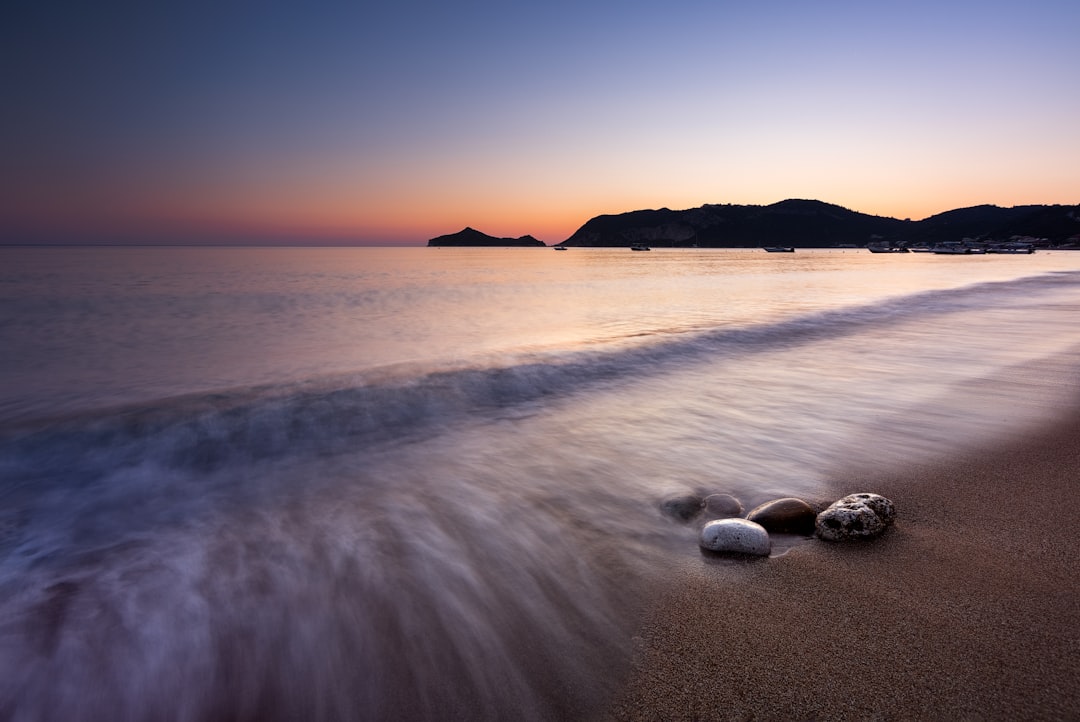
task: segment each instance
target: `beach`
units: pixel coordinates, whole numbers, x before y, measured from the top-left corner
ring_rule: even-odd
[[[1076,470],[1077,421],[1066,421],[1080,392],[1080,273],[1077,254],[960,257],[822,251],[573,249],[208,249],[178,248],[6,249],[0,262],[0,347],[20,350],[0,359],[0,604],[0,710],[11,720],[393,720],[1075,718],[1077,621],[1069,496]],[[774,538],[772,557],[745,562],[705,556],[698,547],[699,523],[664,513],[671,496],[731,493],[747,509],[780,497],[799,496],[819,507],[860,490],[892,498],[899,518],[881,539],[862,545]]]
[[[1080,470],[1080,412],[1003,445],[971,450],[948,461],[885,474],[854,470],[849,478],[837,479],[836,494],[875,490],[897,503],[898,521],[880,537],[867,543],[807,542],[778,557],[745,562],[711,563],[703,557],[688,559],[648,617],[640,633],[629,685],[611,708],[611,718],[621,720],[753,719],[762,720],[962,719],[1076,719],[1080,713],[1080,603],[1075,556],[1078,538],[1075,497]]]

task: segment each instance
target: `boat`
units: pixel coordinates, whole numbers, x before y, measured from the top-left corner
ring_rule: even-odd
[[[764,247],[764,251],[771,253],[777,253],[781,252],[790,253],[794,252],[795,248],[791,247],[773,246]]]
[[[556,245],[555,247],[554,245],[554,250],[559,251],[566,251],[567,247],[563,245]]]
[[[986,250],[987,253],[1002,254],[1029,254],[1034,253],[1035,249],[1033,244],[1020,242],[1006,242],[989,246]]]
[[[865,247],[872,253],[907,253],[909,249],[905,246],[892,245],[885,243],[870,243]]]
[[[972,253],[972,249],[960,242],[943,242],[932,247],[931,251],[936,254],[957,254],[968,255]]]
[[[642,244],[634,244],[630,246],[630,251],[649,251],[652,249],[648,245]]]

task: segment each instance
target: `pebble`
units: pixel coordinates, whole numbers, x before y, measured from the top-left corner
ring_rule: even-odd
[[[771,541],[767,530],[759,524],[745,519],[728,518],[708,522],[701,530],[699,539],[700,547],[711,551],[766,556],[771,552]]]
[[[686,522],[691,520],[699,514],[703,507],[703,499],[695,494],[676,494],[664,498],[660,504],[661,511],[666,515],[679,521]]]
[[[770,501],[760,505],[751,511],[746,518],[761,525],[768,531],[772,533],[780,533],[813,535],[815,528],[816,511],[806,502],[797,498],[788,497]]]
[[[880,495],[869,493],[859,493],[846,496],[832,504],[816,518],[815,531],[819,538],[829,541],[870,538],[881,534],[895,519],[895,507],[890,500]]]
[[[735,497],[729,494],[723,493],[715,493],[705,497],[703,502],[706,515],[712,518],[724,518],[741,516],[743,512],[744,508],[740,501]]]

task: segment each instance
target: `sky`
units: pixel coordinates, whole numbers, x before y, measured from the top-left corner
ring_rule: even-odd
[[[889,2],[683,1],[500,0],[286,3],[8,0],[0,11],[0,243],[201,243],[414,244],[470,226],[499,237],[531,234],[551,244],[566,239],[592,216],[649,208],[692,208],[708,203],[768,204],[789,198],[813,198],[874,215],[918,219],[966,205],[1080,204],[1080,4],[1074,0]]]

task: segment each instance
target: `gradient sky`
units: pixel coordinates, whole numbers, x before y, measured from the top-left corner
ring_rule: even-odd
[[[787,198],[816,198],[867,213],[917,219],[953,208],[981,204],[1080,203],[1080,4],[1074,0],[1017,2],[730,2],[485,1],[361,3],[64,2],[9,0],[0,11],[0,56],[4,74],[0,142],[0,242],[183,242],[416,243],[469,225],[496,236],[534,235],[550,244],[564,239],[592,216],[644,208],[691,208],[707,203],[769,204]]]

